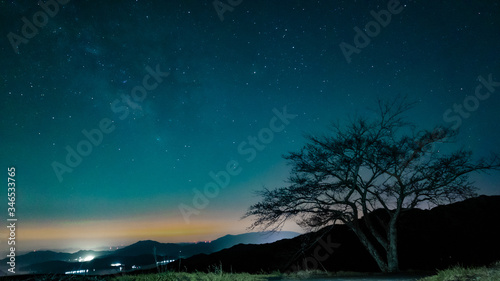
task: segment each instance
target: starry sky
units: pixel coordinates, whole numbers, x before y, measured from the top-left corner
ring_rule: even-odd
[[[239,220],[250,205],[258,201],[254,190],[282,185],[290,171],[282,154],[300,149],[305,143],[304,134],[324,134],[332,121],[345,121],[356,116],[375,117],[376,98],[391,100],[403,95],[418,103],[407,117],[423,129],[437,125],[455,126],[461,132],[454,146],[473,150],[477,158],[499,150],[500,68],[500,1],[278,1],[220,0],[215,8],[212,1],[197,0],[47,1],[40,6],[34,1],[2,1],[0,5],[0,96],[0,163],[6,180],[8,167],[16,167],[16,208],[18,249],[90,249],[151,239],[163,242],[185,242],[214,239],[221,236],[246,232],[251,220]],[[474,178],[481,194],[500,194],[500,173],[479,174]],[[7,230],[1,229],[0,252],[7,250]],[[2,217],[7,218],[7,184],[0,199],[5,209]],[[293,222],[284,229],[301,231]],[[217,178],[225,188],[213,188]]]

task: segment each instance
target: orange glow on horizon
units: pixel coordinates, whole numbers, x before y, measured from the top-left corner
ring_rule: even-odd
[[[59,224],[49,225],[42,225],[24,226],[22,236],[22,240],[34,240],[73,239],[125,238],[144,238],[149,239],[161,237],[162,238],[190,236],[196,236],[211,233],[220,228],[220,223],[214,222],[210,222],[193,224],[179,223],[160,223],[157,221],[126,221],[87,221],[75,223],[68,222]]]
[[[174,221],[170,222],[160,221],[151,218],[147,219],[140,219],[103,221],[89,221],[50,223],[46,223],[24,224],[22,230],[18,234],[19,240],[26,246],[30,245],[31,248],[76,247],[82,247],[83,244],[87,248],[101,247],[107,243],[117,243],[115,245],[123,242],[132,243],[142,240],[155,240],[161,242],[170,242],[174,243],[194,241],[203,241],[216,238],[234,229],[235,224],[221,221],[206,221],[188,224],[183,221]],[[243,223],[241,228],[244,229]]]
[[[173,217],[161,219],[152,215],[141,217],[104,220],[62,221],[25,222],[18,232],[19,249],[24,251],[43,250],[61,250],[66,251],[70,249],[77,250],[107,249],[111,246],[127,246],[141,240],[153,240],[164,243],[173,243],[210,241],[229,234],[239,234],[248,232],[249,220],[239,220],[234,213],[229,215],[223,213],[211,213],[203,218],[199,217],[188,224],[180,218]],[[300,230],[287,227],[282,230],[288,230],[300,232]]]

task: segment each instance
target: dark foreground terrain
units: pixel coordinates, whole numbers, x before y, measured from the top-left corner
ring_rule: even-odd
[[[428,210],[411,210],[403,214],[399,222],[399,250],[401,270],[433,271],[459,265],[467,267],[488,265],[500,259],[500,229],[497,224],[500,219],[500,196],[482,196]],[[284,272],[291,272],[299,270],[313,270],[369,272],[377,272],[378,268],[372,258],[363,247],[355,235],[345,226],[339,225],[334,227],[269,244],[257,245],[237,245],[231,248],[207,255],[197,255],[190,258],[181,260],[181,268],[187,272],[204,271],[214,266],[221,266],[225,272],[248,272],[252,273],[277,271]],[[177,261],[167,266],[173,270],[178,269],[179,265]]]
[[[329,280],[340,281],[416,281],[422,278],[422,275],[414,274],[397,274],[393,275],[367,274],[362,275],[356,274],[352,276],[335,276],[335,274],[327,273],[302,272],[298,274],[287,275],[279,274],[257,274],[233,273],[178,273],[170,272],[168,273],[146,274],[132,275],[98,276],[86,276],[56,275],[26,275],[3,279],[10,280],[32,280],[36,281],[45,280],[59,280],[106,281],[133,281],[131,280],[144,281],[154,280],[157,281],[217,281],[269,281],[273,280],[288,281],[298,280],[325,281]]]
[[[284,273],[291,273],[299,271],[344,272],[378,272],[378,268],[372,258],[363,247],[355,235],[346,226],[338,225],[289,239],[285,239],[272,243],[258,245],[252,244],[239,244],[230,248],[208,254],[200,254],[184,259],[176,260],[165,265],[154,266],[153,249],[148,249],[139,256],[119,256],[113,256],[113,262],[120,262],[131,267],[130,258],[150,260],[153,264],[136,269],[124,267],[123,272],[109,272],[104,274],[116,273],[132,280],[146,276],[157,276],[151,279],[140,280],[173,280],[198,280],[196,279],[166,279],[168,275],[158,276],[158,272],[171,272],[180,270],[186,274],[218,273],[227,272],[234,273],[257,274],[277,272]],[[489,265],[500,259],[500,229],[497,224],[500,219],[500,196],[482,196],[460,202],[427,210],[411,210],[404,213],[399,222],[399,239],[400,269],[405,272],[424,272],[431,273],[459,265],[466,268]],[[58,275],[62,272],[52,271],[50,275],[25,276],[18,280],[56,280],[63,278],[71,278],[70,275]],[[109,264],[106,256],[90,262],[72,263],[80,269],[88,269],[91,274],[99,261]],[[88,277],[84,280],[108,280],[115,275]],[[383,212],[373,214],[384,220]],[[15,280],[17,277],[7,276],[8,280]],[[255,280],[238,278],[233,280]],[[352,278],[348,280],[369,280]],[[416,276],[410,279],[399,280],[416,280]],[[211,280],[227,280],[225,279],[207,279]],[[327,280],[343,280],[341,279],[323,279]],[[379,275],[369,277],[379,278]],[[361,278],[368,278],[366,274]]]

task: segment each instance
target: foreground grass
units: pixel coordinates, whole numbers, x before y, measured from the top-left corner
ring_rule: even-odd
[[[316,270],[309,270],[283,274],[278,272],[267,274],[231,273],[223,272],[221,268],[215,267],[214,271],[209,273],[201,272],[194,273],[178,272],[167,272],[143,274],[126,274],[102,276],[61,275],[36,275],[16,276],[6,279],[0,277],[1,280],[22,280],[45,281],[59,281],[63,280],[68,281],[158,281],[262,281],[287,279],[300,280],[311,278],[329,278],[333,277],[354,278],[357,280],[361,277],[376,276],[378,274],[370,273],[348,272],[328,272]],[[419,281],[500,281],[500,261],[488,267],[470,268],[456,267],[441,271],[439,271],[436,275],[419,279]]]
[[[470,268],[456,267],[441,271],[436,275],[424,278],[418,281],[483,281],[495,281],[500,280],[500,262],[498,262],[490,267]]]
[[[342,277],[346,278],[351,277],[356,277],[367,276],[371,273],[355,272],[345,271],[331,272],[320,270],[302,270],[296,272],[280,274],[276,275],[277,276],[279,275],[287,279],[296,279],[300,280],[302,279],[319,278],[338,277]]]
[[[150,274],[138,275],[126,275],[112,278],[111,281],[180,281],[261,281],[268,280],[275,275],[259,275],[244,273],[208,273],[181,273],[167,272],[165,273]]]
[[[154,274],[134,275],[124,275],[110,279],[113,281],[130,281],[134,280],[145,281],[154,281],[158,280],[167,281],[243,281],[280,280],[283,278],[289,280],[298,280],[335,277],[345,277],[343,278],[366,276],[370,273],[348,272],[329,272],[317,270],[306,270],[290,273],[286,273],[282,274],[278,272],[270,274],[229,273],[225,272],[205,273],[200,272],[196,273],[189,273],[167,272]]]

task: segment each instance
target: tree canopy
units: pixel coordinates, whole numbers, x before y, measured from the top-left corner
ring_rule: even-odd
[[[313,229],[337,223],[342,223],[350,227],[375,260],[382,272],[393,272],[399,270],[397,246],[397,220],[404,211],[415,208],[425,202],[437,205],[476,196],[476,189],[469,177],[472,172],[478,172],[500,168],[500,161],[496,155],[476,160],[472,159],[472,152],[464,149],[458,149],[450,153],[443,153],[441,148],[451,142],[457,135],[457,131],[438,126],[430,130],[417,130],[414,124],[407,122],[404,115],[414,106],[403,99],[397,99],[392,102],[378,101],[378,118],[371,120],[364,118],[357,118],[346,126],[334,125],[331,134],[320,136],[308,136],[306,145],[299,152],[292,152],[284,156],[291,164],[291,174],[285,186],[274,189],[265,188],[257,193],[262,197],[261,201],[251,206],[244,217],[255,217],[252,227],[280,229],[286,221],[292,219],[305,228]],[[382,209],[387,219],[383,219],[372,214],[376,209]]]

